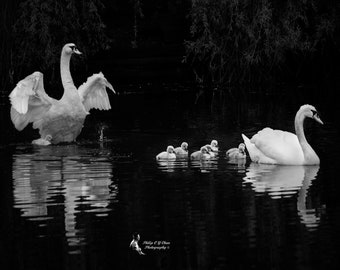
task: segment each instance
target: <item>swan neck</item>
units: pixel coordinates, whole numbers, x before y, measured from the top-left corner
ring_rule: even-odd
[[[298,111],[295,118],[295,128],[296,134],[301,145],[302,147],[302,145],[307,143],[307,141],[304,133],[304,129],[303,124],[304,126],[305,115]]]
[[[319,158],[313,149],[309,144],[306,139],[304,131],[304,126],[303,128],[304,121],[307,116],[304,108],[301,108],[297,113],[295,119],[295,128],[296,134],[298,139],[304,156],[304,160],[303,164],[308,165],[316,165],[320,163],[320,159]]]
[[[65,92],[64,93],[66,94],[75,90],[76,90],[73,81],[70,71],[70,62],[71,54],[67,54],[63,51],[62,50],[60,65],[60,69],[62,82],[64,89]]]
[[[304,164],[310,165],[319,164],[319,159],[317,155],[310,145],[309,144],[306,139],[304,132],[303,124],[306,117],[304,113],[302,112],[298,112],[295,119],[295,126],[296,134],[298,138],[304,157]]]

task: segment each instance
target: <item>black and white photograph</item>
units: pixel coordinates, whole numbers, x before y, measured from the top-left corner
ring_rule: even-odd
[[[0,7],[0,269],[5,270],[144,270],[249,270],[316,270],[340,269],[340,182],[337,170],[340,160],[340,1],[325,0],[2,0]]]

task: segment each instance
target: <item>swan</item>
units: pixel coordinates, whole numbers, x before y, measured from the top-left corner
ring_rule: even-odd
[[[302,105],[296,114],[295,119],[295,128],[296,134],[279,130],[274,130],[270,128],[265,128],[257,133],[250,139],[243,134],[242,135],[244,142],[249,153],[250,157],[253,162],[271,164],[294,165],[318,165],[320,161],[319,157],[308,143],[305,137],[303,126],[305,118],[311,118],[321,124],[323,124],[315,107],[311,105]]]
[[[182,142],[181,146],[180,147],[176,147],[174,150],[174,151],[176,155],[180,155],[185,156],[183,155],[188,155],[188,143],[186,142]]]
[[[229,149],[226,153],[226,157],[229,159],[245,159],[246,157],[245,149],[245,145],[244,143],[240,143],[238,147],[239,148],[233,148]]]
[[[115,93],[114,89],[101,72],[88,77],[87,81],[77,89],[73,82],[70,71],[70,59],[73,54],[81,54],[74,43],[67,43],[62,49],[60,61],[60,70],[64,93],[60,100],[53,99],[46,94],[43,83],[43,74],[40,72],[35,72],[18,82],[16,86],[12,91],[9,96],[11,104],[11,119],[16,129],[20,131],[24,129],[29,123],[33,123],[33,128],[39,130],[42,141],[49,137],[48,141],[54,144],[62,142],[73,142],[81,132],[85,119],[91,109],[107,110],[111,108],[106,88],[110,89]]]
[[[168,147],[167,145],[167,150],[160,153],[156,156],[156,159],[159,160],[172,159],[176,159],[176,154],[174,152],[174,147],[170,145]]]
[[[208,149],[204,146],[202,146],[199,151],[196,151],[191,154],[190,158],[194,160],[205,159],[210,159],[211,157],[209,153],[208,154]]]

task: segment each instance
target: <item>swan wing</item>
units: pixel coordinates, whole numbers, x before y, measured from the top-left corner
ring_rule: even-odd
[[[35,72],[33,73],[17,83],[16,87],[13,89],[9,96],[10,101],[12,106],[11,109],[11,119],[15,127],[19,130],[21,130],[26,127],[28,123],[37,121],[41,119],[55,101],[55,100],[47,95],[44,89],[43,82],[43,74],[39,72]]]
[[[242,133],[242,137],[243,139],[249,154],[250,158],[253,162],[260,163],[275,164],[277,163],[276,160],[270,158],[264,154],[261,150],[257,148],[255,144],[251,142],[249,138],[243,134]]]
[[[111,109],[109,98],[106,89],[107,88],[111,89],[115,94],[115,92],[111,84],[107,80],[101,72],[89,77],[86,82],[81,85],[78,89],[79,96],[80,96],[86,111],[88,111],[93,108],[101,110],[107,110]]]
[[[270,128],[265,128],[257,133],[251,138],[250,142],[255,145],[257,149],[267,157],[275,161],[279,164],[294,164],[292,165],[302,164],[304,157],[302,149],[298,139],[296,135],[292,133],[284,131],[278,130],[274,130]]]

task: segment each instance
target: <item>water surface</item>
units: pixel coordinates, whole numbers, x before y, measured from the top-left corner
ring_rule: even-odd
[[[30,141],[37,138],[37,133],[29,128],[21,133],[14,131],[6,115],[6,104],[1,107],[1,127],[3,131],[1,149],[1,233],[0,252],[7,269],[135,269],[276,269],[334,269],[339,266],[340,212],[338,196],[339,126],[333,111],[317,99],[300,97],[293,99],[289,96],[249,97],[242,102],[215,96],[214,100],[208,95],[197,98],[195,91],[123,95],[113,98],[111,112],[95,112],[90,115],[76,144],[41,147],[31,145]],[[321,166],[287,166],[254,164],[249,161],[228,162],[224,151],[239,144],[242,132],[249,136],[265,126],[293,131],[293,118],[298,107],[305,103],[312,103],[320,109],[325,126],[310,122],[305,123],[307,138],[321,158]],[[174,161],[156,162],[155,156],[170,144],[177,146],[183,141],[188,141],[190,153],[213,139],[219,140],[220,151],[217,157],[207,161],[191,161],[184,158]],[[138,256],[129,250],[131,235],[136,230],[142,238],[139,243],[146,255]],[[104,128],[104,141],[99,141],[99,131]]]

